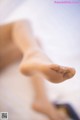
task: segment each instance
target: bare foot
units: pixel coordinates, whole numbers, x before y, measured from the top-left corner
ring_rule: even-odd
[[[38,73],[40,73],[50,81],[55,83],[59,83],[65,81],[63,80],[69,79],[75,75],[75,70],[74,68],[66,67],[61,66],[56,64],[53,64],[51,60],[49,60],[49,59],[43,52],[39,51],[32,51],[34,52],[30,52],[26,55],[25,55],[23,60],[20,66],[20,71],[25,75],[32,75]]]
[[[48,116],[50,120],[67,120],[67,118],[65,114],[61,114],[57,109],[56,107],[52,105],[49,101],[45,99],[40,99],[42,100],[39,99],[37,100],[33,103],[32,107],[35,111],[39,112]]]

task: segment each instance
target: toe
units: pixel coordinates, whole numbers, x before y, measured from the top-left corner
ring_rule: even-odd
[[[50,69],[60,73],[62,74],[63,72],[63,74],[67,72],[67,67],[62,66],[55,64],[53,65],[52,66],[51,64]]]
[[[76,71],[75,70],[74,68],[67,68],[67,69],[63,76],[64,76],[65,79],[68,79],[74,76]]]
[[[60,72],[60,66],[56,64],[54,64],[50,66],[50,69],[58,72],[59,70]]]
[[[65,74],[67,70],[67,68],[63,66],[60,66],[59,72],[62,74]]]

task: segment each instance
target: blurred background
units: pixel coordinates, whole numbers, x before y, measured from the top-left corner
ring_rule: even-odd
[[[74,67],[77,71],[75,77],[69,80],[59,84],[53,84],[45,80],[46,88],[48,95],[49,99],[52,101],[56,101],[59,103],[70,103],[76,111],[79,116],[80,114],[80,13],[80,4],[55,4],[53,0],[6,0],[1,0],[0,3],[0,24],[9,23],[17,20],[24,19],[28,19],[31,21],[32,25],[35,35],[39,36],[43,45],[46,54],[51,58],[53,62],[63,65],[70,66]],[[4,71],[0,73],[0,111],[8,111],[9,113],[9,120],[38,120],[44,117],[30,109],[31,108],[31,104],[33,100],[34,92],[30,80],[19,73],[18,68],[19,63],[17,63],[11,65],[5,69],[4,70]]]

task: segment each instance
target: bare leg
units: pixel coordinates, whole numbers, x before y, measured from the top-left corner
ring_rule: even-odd
[[[34,101],[33,108],[37,111],[38,111],[47,115],[53,120],[61,120],[59,119],[63,120],[64,118],[64,116],[63,116],[58,112],[56,108],[52,106],[48,99],[46,95],[45,90],[44,82],[42,77],[39,73],[39,72],[36,71],[37,75],[35,74],[33,74],[32,79],[33,84],[36,92],[35,103]],[[14,40],[19,47],[23,54],[25,58],[27,58],[27,52],[28,54],[27,50],[29,50],[30,51],[28,55],[30,55],[28,56],[32,58],[35,57],[36,57],[35,54],[33,56],[30,54],[34,53],[32,51],[33,49],[36,54],[36,51],[39,55],[39,59],[41,56],[43,60],[46,62],[48,58],[44,59],[43,58],[45,58],[42,52],[38,51],[40,50],[40,48],[35,39],[34,38],[33,44],[35,40],[35,43],[33,47],[31,42],[31,44],[29,43],[30,41],[27,41],[27,36],[26,37],[25,30],[23,29],[24,31],[24,35],[23,32],[21,32],[22,38],[16,40],[16,39]],[[6,63],[10,63],[10,61],[13,61],[15,57],[19,57],[16,55],[20,55],[18,54],[14,54],[17,52],[17,48],[12,44],[11,44],[7,47],[6,48],[6,52],[4,51],[3,50],[1,55],[4,56],[0,58],[4,58],[7,60],[3,62],[2,60],[2,63],[4,63],[0,65],[4,66],[8,64]],[[18,25],[22,25],[23,28],[24,25],[23,23],[25,22],[19,22],[21,23],[17,23],[18,27],[21,27]],[[14,25],[9,26],[12,28],[13,28]],[[30,31],[26,31],[26,33],[28,32]],[[27,42],[27,43],[26,45],[26,40]],[[28,59],[24,59],[27,60],[28,60]],[[8,33],[7,35],[9,35]],[[17,37],[16,35],[15,37]],[[35,48],[36,46],[36,50]],[[24,62],[26,62],[25,60]],[[11,34],[11,31],[10,32]],[[16,32],[17,34],[17,31]],[[42,53],[42,56],[41,55]]]
[[[6,67],[13,62],[15,62],[21,59],[22,57],[22,55],[18,48],[14,45],[16,44],[10,43],[9,42],[8,46],[7,46],[1,51],[0,52],[0,70],[4,69]]]
[[[13,62],[17,62],[16,61],[21,59],[22,57],[21,51],[19,51],[19,50],[12,40],[12,34],[11,34],[13,23],[8,24],[0,25],[0,70],[4,69],[4,68]]]
[[[75,72],[75,70],[73,68],[60,66],[61,65],[53,64],[49,58],[43,53],[42,49],[40,49],[35,39],[35,37],[32,32],[30,25],[31,24],[26,21],[19,21],[15,23],[14,22],[12,29],[12,38],[15,42],[22,52],[24,56],[24,57],[20,66],[20,71],[25,75],[33,75],[39,73],[46,77],[49,81],[56,83],[58,83],[70,78],[74,76]]]
[[[37,75],[31,77],[32,82],[34,87],[35,93],[35,97],[34,102],[32,106],[32,108],[38,112],[42,113],[46,115],[51,119],[49,120],[67,120],[66,114],[63,112],[64,113],[60,113],[58,109],[54,106],[52,105],[48,99],[47,95],[46,94],[45,85],[43,79],[42,77],[41,79],[41,76],[37,74]]]
[[[46,96],[46,91],[44,81],[42,77],[40,77],[42,76],[38,74],[31,77],[32,82],[35,92],[35,97],[34,102],[32,106],[32,108],[38,112],[42,113],[48,116],[50,120],[61,120],[59,119],[64,120],[66,120],[67,117],[66,116],[63,111],[63,114],[59,113],[59,112],[56,108],[56,107],[52,105],[52,104],[48,99],[47,94]],[[40,48],[42,48],[42,46],[39,40],[39,39],[36,38],[37,43]]]
[[[30,79],[32,79],[33,86],[36,94],[34,102],[32,106],[33,109],[48,116],[50,119],[51,120],[53,118],[55,118],[55,120],[57,119],[58,120],[59,117],[59,120],[61,116],[61,120],[65,117],[61,115],[60,115],[56,108],[52,106],[52,105],[49,101],[46,94],[45,90],[45,86],[44,83],[43,78],[40,77],[42,76],[34,76]],[[18,50],[16,46],[11,42],[12,43],[8,43],[8,45],[4,48],[6,49],[3,49],[0,53],[1,53],[0,56],[1,54],[0,65],[1,70],[3,68],[14,61],[18,60],[21,56],[20,55]],[[39,47],[41,47],[41,44],[38,42],[40,41],[35,39]]]

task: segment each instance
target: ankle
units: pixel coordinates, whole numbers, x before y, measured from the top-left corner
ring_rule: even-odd
[[[41,50],[39,49],[35,48],[37,49],[33,48],[30,48],[28,49],[23,53],[23,57],[26,58],[28,58],[34,55],[35,54],[36,54]]]

